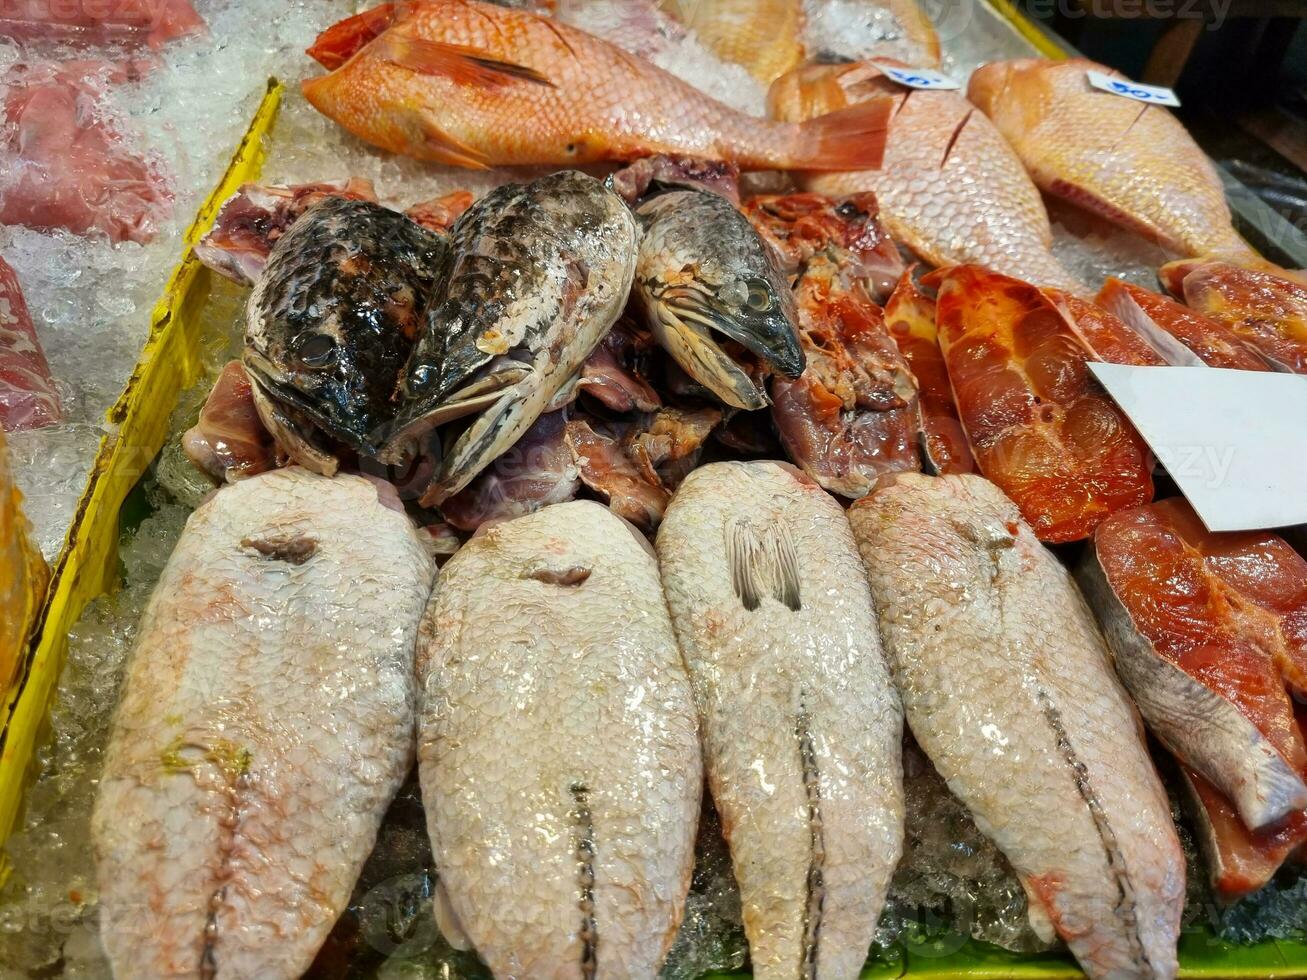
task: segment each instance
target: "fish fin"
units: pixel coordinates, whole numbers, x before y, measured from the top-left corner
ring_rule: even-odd
[[[477,149],[457,139],[441,128],[430,115],[416,110],[410,114],[415,124],[417,139],[422,143],[424,150],[424,158],[440,164],[468,169],[482,170],[490,168],[489,157]]]
[[[1046,905],[1044,893],[1048,889],[1039,887],[1034,880],[1025,876],[1017,876],[1027,897],[1027,918],[1033,932],[1042,942],[1051,943],[1058,937],[1054,922]]]
[[[386,31],[396,21],[396,3],[384,3],[379,6],[342,20],[330,26],[317,37],[306,53],[329,71],[334,70],[342,65],[366,45]]]
[[[433,906],[434,915],[438,929],[448,944],[455,949],[464,952],[472,950],[473,945],[463,928],[453,908],[443,881],[438,879],[436,885]]]
[[[800,124],[800,140],[794,163],[800,169],[820,171],[853,171],[876,170],[882,166],[888,128],[896,100],[890,96],[878,96],[865,102],[820,116]]]
[[[544,75],[529,67],[497,59],[476,48],[447,44],[414,37],[408,34],[391,31],[382,35],[376,42],[375,50],[378,56],[394,64],[421,74],[445,76],[456,83],[480,87],[495,87],[518,80],[553,88],[553,83]]]
[[[761,527],[746,519],[729,518],[724,525],[726,552],[734,590],[747,611],[756,610],[767,595],[795,612],[801,608],[798,562],[793,540],[786,524],[778,520]]]

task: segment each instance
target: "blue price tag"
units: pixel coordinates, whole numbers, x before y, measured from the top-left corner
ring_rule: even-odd
[[[961,88],[960,83],[941,73],[928,68],[899,68],[887,66],[880,66],[887,77],[901,85],[917,89],[954,90]]]
[[[1103,91],[1139,102],[1174,107],[1178,107],[1180,103],[1174,92],[1168,88],[1147,85],[1089,69],[1086,76],[1092,86]]]

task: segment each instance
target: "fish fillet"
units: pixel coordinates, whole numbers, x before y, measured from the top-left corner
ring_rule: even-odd
[[[1064,568],[1040,544],[1013,504],[992,483],[971,474],[939,477],[900,473],[850,509],[849,516],[869,574],[883,641],[915,739],[985,833],[1007,856],[1027,892],[1032,925],[1044,938],[1062,937],[1090,978],[1168,978],[1177,972],[1176,944],[1184,898],[1184,862],[1165,794],[1149,758],[1136,714],[1110,667],[1108,652],[1087,608]]]
[[[702,786],[700,751],[690,687],[670,623],[652,550],[630,526],[593,501],[554,504],[528,516],[485,526],[444,566],[417,644],[421,694],[419,766],[428,826],[440,878],[436,920],[451,943],[474,948],[498,978],[654,978],[679,926],[690,877]]]
[[[430,585],[433,565],[392,489],[352,475],[329,479],[294,467],[250,478],[221,490],[193,512],[146,609],[115,719],[93,817],[101,911],[101,937],[116,978],[297,978],[307,969],[347,901],[386,810],[413,757],[413,655],[417,627]]]
[[[660,567],[674,624],[692,676],[702,725],[708,779],[726,834],[741,895],[755,978],[855,978],[863,965],[902,845],[901,711],[881,655],[870,598],[848,523],[838,504],[817,485],[787,464],[722,462],[692,472],[673,498],[657,538]]]

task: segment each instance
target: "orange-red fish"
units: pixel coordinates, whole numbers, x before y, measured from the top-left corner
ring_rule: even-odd
[[[803,21],[802,0],[659,0],[658,6],[685,26],[720,58],[743,66],[755,77],[765,84],[799,64],[805,56],[801,36]]]
[[[732,161],[744,169],[846,170],[875,168],[880,163],[891,102],[881,99],[802,124],[777,122],[742,114],[712,99],[649,62],[575,28],[535,14],[471,0],[430,0],[416,5],[392,5],[343,21],[323,34],[309,52],[333,72],[303,82],[303,92],[311,104],[359,137],[387,150],[437,162],[468,167],[539,164],[572,165],[601,161],[623,161],[659,153]]]
[[[0,429],[0,694],[4,695],[15,676],[33,625],[44,597],[48,580],[48,568],[31,539],[31,529],[21,509],[22,496],[13,483],[7,450],[2,429]]]
[[[778,79],[769,91],[769,111],[777,118],[798,122],[875,99],[891,98],[896,106],[888,128],[884,160],[880,168],[806,176],[806,188],[836,197],[872,190],[880,201],[881,215],[893,238],[935,266],[976,262],[1029,281],[1081,292],[1085,287],[1052,256],[1050,224],[1040,194],[1011,148],[988,119],[957,92],[905,89],[886,78],[879,63],[864,63],[805,66]]]
[[[1056,305],[1035,286],[968,264],[937,272],[926,278],[926,285],[938,285],[936,325],[957,408],[979,470],[1014,501],[1041,540],[1057,543],[1083,539],[1111,512],[1150,501],[1153,489],[1146,446],[1125,417],[1093,381],[1085,365],[1093,356]]]
[[[1063,313],[1078,336],[1099,360],[1109,363],[1143,366],[1160,366],[1168,362],[1146,341],[1117,316],[1103,308],[1073,295],[1054,289],[1044,289],[1044,293]]]
[[[1180,122],[1165,107],[1144,104],[1091,87],[1085,76],[1089,69],[1121,77],[1111,69],[1084,59],[1055,60],[1030,58],[986,64],[972,75],[967,97],[988,116],[1009,141],[1039,187],[1161,243],[1165,247],[1185,256],[1216,254],[1256,259],[1255,254],[1234,230],[1220,180],[1210,162]]]

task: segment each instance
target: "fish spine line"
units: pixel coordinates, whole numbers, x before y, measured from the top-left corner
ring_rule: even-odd
[[[580,935],[582,946],[580,967],[583,980],[594,980],[597,972],[597,946],[598,940],[594,896],[594,871],[595,849],[593,817],[588,802],[589,791],[584,784],[578,782],[571,784],[570,791],[574,804],[573,814],[574,824],[574,848],[579,867],[578,880],[580,888],[579,909],[581,913]]]
[[[809,868],[807,875],[807,899],[804,911],[804,934],[799,975],[806,980],[814,980],[817,974],[819,937],[824,907],[824,830],[820,808],[820,776],[810,726],[810,718],[801,700],[799,713],[796,718],[795,728],[806,795],[811,847]]]
[[[219,935],[217,916],[226,901],[227,884],[232,875],[231,865],[237,831],[242,815],[240,797],[249,784],[248,759],[239,769],[220,765],[219,769],[228,777],[223,791],[227,802],[227,811],[219,822],[220,835],[218,840],[219,864],[215,877],[219,883],[210,896],[203,936],[204,941],[200,959],[199,972],[201,980],[215,980],[218,970],[216,946]],[[208,760],[217,763],[212,750],[207,750]]]

